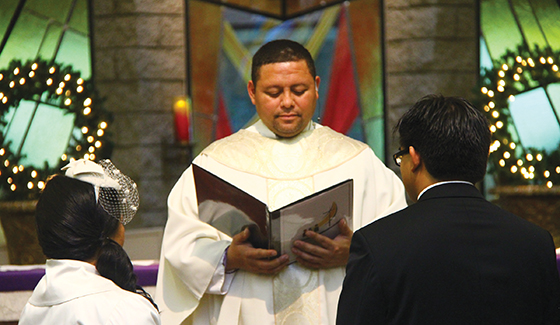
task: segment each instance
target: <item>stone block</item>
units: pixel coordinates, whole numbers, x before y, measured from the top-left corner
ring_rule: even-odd
[[[116,143],[121,146],[140,145],[160,145],[161,139],[170,139],[174,137],[173,133],[174,131],[173,118],[172,114],[154,113],[137,113],[131,112],[124,114],[114,114],[114,121],[112,126],[113,138]]]
[[[147,177],[162,177],[162,169],[163,169],[161,156],[162,152],[161,146],[157,145],[149,145],[141,146],[137,145],[127,146],[123,146],[119,144],[114,149],[111,158],[116,165],[126,174],[134,180],[141,179]]]
[[[176,47],[138,48],[126,48],[115,50],[115,58],[117,74],[117,79],[122,80],[153,79],[185,79],[186,73],[186,56],[184,47]]]
[[[137,46],[144,47],[169,46],[184,46],[185,23],[181,14],[153,14],[151,15],[136,15],[116,17],[110,16],[100,17],[94,21],[94,40],[96,48],[104,48],[127,47]]]
[[[397,72],[407,72],[433,70],[439,71],[444,70],[471,70],[477,68],[477,54],[475,49],[477,48],[477,38],[467,39],[463,38],[449,39],[434,38],[436,39],[414,39],[398,42],[392,42],[387,45],[386,50],[386,68],[388,73]]]
[[[387,100],[390,107],[394,106],[411,105],[424,96],[430,94],[441,94],[445,96],[461,96],[468,99],[473,97],[477,79],[477,75],[475,71],[470,72],[452,71],[445,71],[441,72],[435,72],[412,74],[393,74],[387,77],[387,83],[388,87],[387,96]]]
[[[158,112],[167,114],[171,114],[174,97],[186,95],[186,87],[183,80],[140,80],[138,81],[114,81],[98,82],[97,87],[98,91],[105,99],[105,107],[114,113],[123,113],[132,110],[136,112]]]
[[[107,80],[114,80],[117,78],[115,61],[114,60],[115,54],[113,49],[100,49],[95,52],[93,68],[94,68],[94,73],[96,84],[96,88],[100,81],[101,82]]]
[[[467,35],[470,37],[476,37],[477,33],[476,23],[477,19],[474,8],[470,7],[438,6],[430,6],[428,7],[414,7],[398,10],[388,10],[386,16],[386,27],[387,41],[415,38],[447,38],[464,37]]]
[[[93,2],[93,11],[94,15],[113,15],[118,14],[141,13],[183,13],[184,9],[184,0],[97,0]]]

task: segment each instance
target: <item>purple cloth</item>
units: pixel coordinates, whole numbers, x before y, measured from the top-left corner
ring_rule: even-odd
[[[41,278],[44,276],[45,272],[44,268],[36,268],[38,269],[22,270],[0,271],[0,292],[19,291],[33,290]],[[134,271],[137,276],[137,283],[141,286],[155,286],[157,278],[158,264],[153,264],[151,265],[134,265]]]

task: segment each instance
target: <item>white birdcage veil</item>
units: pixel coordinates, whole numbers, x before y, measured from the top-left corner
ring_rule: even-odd
[[[124,225],[131,221],[138,210],[139,202],[139,195],[135,182],[115,167],[109,159],[102,160],[97,163],[89,160],[81,159],[71,162],[61,169],[65,171],[65,175],[92,184],[94,187],[97,201],[107,213],[116,218]]]

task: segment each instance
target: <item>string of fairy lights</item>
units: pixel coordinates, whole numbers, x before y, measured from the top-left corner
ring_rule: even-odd
[[[525,47],[519,46],[516,52],[510,51],[502,56],[495,68],[485,70],[482,75],[480,88],[483,99],[481,103],[491,124],[492,140],[489,159],[490,171],[499,184],[518,185],[522,184],[535,185],[544,185],[549,188],[560,184],[560,146],[554,151],[549,152],[533,148],[525,148],[519,138],[508,107],[511,102],[515,101],[515,95],[540,87],[546,87],[551,84],[560,82],[560,75],[558,63],[560,59],[560,52],[554,52],[550,48],[542,49],[536,47],[530,51]]]
[[[75,159],[82,158],[92,160],[99,158],[107,158],[112,146],[108,138],[107,130],[111,121],[111,114],[103,108],[93,89],[92,84],[89,80],[85,80],[71,67],[39,59],[27,61],[25,64],[18,60],[11,61],[8,68],[0,70],[0,142],[0,198],[5,199],[33,199],[37,197],[49,176],[59,171],[60,167]],[[57,166],[50,166],[45,162],[44,166],[25,165],[21,163],[23,154],[16,151],[4,137],[10,125],[6,118],[10,111],[18,108],[22,100],[32,101],[38,104],[45,104],[56,107],[66,112],[74,115],[74,129],[69,137],[68,145],[65,151],[61,156]]]

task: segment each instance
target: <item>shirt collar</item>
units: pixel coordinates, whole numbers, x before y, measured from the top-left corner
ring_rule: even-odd
[[[428,190],[436,186],[447,184],[469,184],[473,186],[474,186],[474,184],[470,182],[466,181],[455,180],[457,181],[444,181],[435,183],[423,189],[419,194],[417,198],[418,201],[422,195]]]
[[[254,125],[255,128],[258,133],[265,137],[273,139],[284,139],[280,137],[279,137],[274,133],[259,119]],[[298,136],[303,133],[308,131],[313,130],[316,128],[317,124],[312,121],[310,121],[308,125],[302,131]]]

